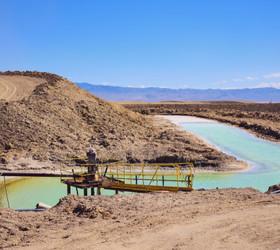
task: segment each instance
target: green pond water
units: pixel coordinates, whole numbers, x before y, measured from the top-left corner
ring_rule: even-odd
[[[205,120],[195,122],[193,121],[180,123],[185,129],[199,136],[211,144],[223,151],[249,163],[251,168],[246,171],[231,173],[199,173],[195,174],[194,185],[195,188],[253,187],[262,191],[266,191],[269,186],[280,182],[280,144],[273,143],[265,140],[260,139],[250,134],[243,130],[227,125],[216,122],[205,122]],[[51,205],[56,204],[61,197],[66,195],[66,186],[60,183],[60,178],[28,178],[15,181],[7,185],[7,189],[11,208],[34,208],[37,202],[42,202]],[[0,182],[0,207],[7,207],[6,195],[2,184]],[[110,195],[115,192],[102,190],[102,194]],[[76,193],[76,189],[72,189],[72,193]],[[172,183],[165,183],[165,185],[172,185]],[[83,192],[79,191],[80,195]]]
[[[265,192],[269,186],[280,182],[280,144],[261,139],[241,129],[235,127],[212,121],[208,122],[202,121],[204,122],[187,122],[181,124],[185,129],[199,136],[222,151],[234,156],[241,160],[248,162],[250,166],[249,170],[236,173],[207,173],[197,174],[195,177],[194,186],[195,188],[236,187],[252,187]]]

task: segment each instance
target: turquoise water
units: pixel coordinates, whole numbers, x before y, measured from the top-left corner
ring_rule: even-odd
[[[217,147],[227,153],[235,156],[239,159],[249,162],[251,167],[249,170],[237,173],[195,173],[194,186],[196,188],[249,187],[253,187],[262,191],[266,191],[269,186],[280,182],[280,144],[274,143],[260,139],[250,134],[243,130],[227,125],[215,122],[187,122],[181,124],[185,129],[199,136],[211,144]],[[34,208],[37,202],[42,202],[51,205],[55,205],[61,197],[66,195],[66,186],[60,183],[60,178],[28,178],[13,182],[7,185],[11,208]],[[0,181],[0,207],[7,207],[6,195],[3,186]],[[109,191],[102,190],[103,194],[109,195],[115,192]],[[76,190],[72,188],[72,193],[75,194]],[[79,194],[83,194],[80,189]]]
[[[8,184],[7,187],[8,195],[11,207],[14,208],[35,208],[35,205],[39,202],[43,202],[43,203],[52,205],[56,204],[60,197],[66,195],[66,186],[60,183],[60,178],[46,178],[42,177],[38,178],[29,178],[17,180]],[[0,207],[7,207],[7,202],[4,187],[3,189],[3,184],[0,183]]]
[[[228,154],[236,156],[238,159],[243,160],[249,163],[251,168],[249,170],[237,173],[206,173],[196,174],[194,184],[195,188],[236,187],[252,187],[260,190],[261,191],[266,191],[269,186],[280,182],[280,144],[267,141],[259,138],[241,129],[216,122],[188,122],[181,125],[188,131],[192,132],[205,140],[209,143],[217,147]]]
[[[34,208],[38,202],[42,202],[49,205],[56,205],[60,198],[67,195],[66,190],[66,185],[61,183],[59,178],[34,177],[30,178],[20,179],[15,181],[7,184],[7,189],[10,205],[10,207],[15,209],[22,208]],[[0,182],[0,207],[8,207],[5,190],[2,182]],[[106,195],[110,195],[114,194],[114,191],[102,189],[102,194]],[[81,197],[83,194],[83,190],[78,189],[78,193]],[[72,187],[71,192],[72,194],[76,194],[76,189]]]

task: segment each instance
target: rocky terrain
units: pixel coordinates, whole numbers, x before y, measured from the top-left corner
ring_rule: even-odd
[[[152,118],[131,111],[117,104],[111,104],[100,99],[79,88],[68,80],[53,74],[38,72],[1,72],[0,79],[2,88],[15,89],[12,93],[1,96],[0,107],[0,159],[2,163],[16,161],[22,158],[48,162],[64,162],[71,157],[84,157],[86,148],[91,144],[96,148],[99,162],[125,161],[130,162],[159,162],[200,161],[200,166],[215,167],[225,166],[230,162],[236,161],[233,157],[228,156],[208,146],[190,134],[179,130],[174,126],[161,121],[156,121]],[[21,166],[29,168],[26,164],[21,163]]]
[[[280,212],[280,196],[264,194],[252,189],[221,189],[219,190],[195,191],[188,193],[158,193],[127,195],[80,197],[70,196],[63,198],[58,205],[44,212],[18,212],[7,209],[0,209],[0,248],[19,249],[148,249],[272,249],[278,249],[280,245]]]
[[[170,115],[188,115],[211,119],[230,124],[246,129],[260,137],[275,141],[280,141],[280,103],[271,104],[273,103],[266,104],[256,103],[224,102],[204,102],[196,103],[172,102],[166,103],[138,103],[124,104],[125,107],[143,114],[148,114],[155,115],[153,114]]]

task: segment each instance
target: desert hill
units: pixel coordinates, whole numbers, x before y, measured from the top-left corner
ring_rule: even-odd
[[[2,161],[8,161],[12,158],[28,157],[42,161],[63,161],[67,158],[84,156],[86,149],[90,143],[97,149],[99,161],[127,161],[131,162],[150,161],[199,161],[204,165],[211,166],[220,166],[226,162],[234,160],[233,158],[210,148],[186,132],[180,131],[168,124],[158,125],[155,120],[133,112],[117,105],[106,102],[81,89],[68,80],[52,73],[29,72],[2,72],[0,76],[0,82],[10,88],[16,88],[15,93],[22,93],[15,96],[9,94],[7,100],[3,94],[0,103],[0,152],[2,152]],[[23,92],[19,89],[27,91]]]

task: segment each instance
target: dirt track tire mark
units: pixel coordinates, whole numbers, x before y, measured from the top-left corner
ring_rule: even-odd
[[[36,86],[46,81],[41,79],[32,77],[18,76],[10,76],[2,75],[4,76],[0,76],[0,100],[3,99],[7,101],[11,101],[20,100],[30,95]]]
[[[15,97],[17,91],[17,87],[10,82],[6,80],[2,79],[0,80],[2,84],[2,85],[5,89],[4,94],[3,92],[1,96],[0,97],[2,99],[4,99],[9,101],[14,98],[14,95]]]
[[[0,81],[0,88],[2,86],[4,88],[4,92],[0,93],[0,99],[7,99],[5,97],[9,91],[9,86],[8,88],[7,84],[3,83],[3,81]]]
[[[8,100],[10,100],[16,95],[17,89],[15,85],[10,85],[11,88],[9,88],[13,90],[11,92],[8,96],[8,97],[5,98]]]

